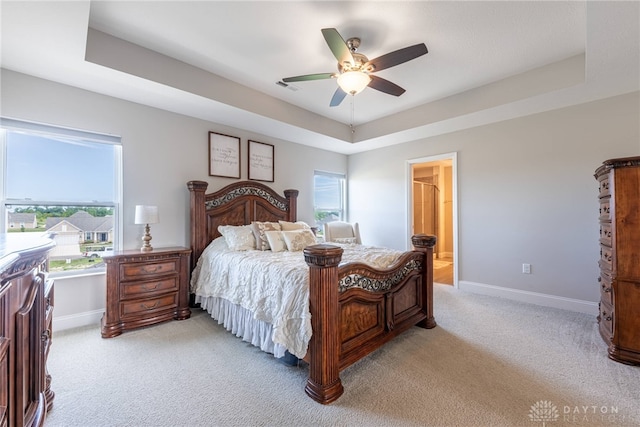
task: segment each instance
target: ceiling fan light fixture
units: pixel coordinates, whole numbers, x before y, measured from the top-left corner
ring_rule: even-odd
[[[343,91],[349,94],[354,95],[362,91],[371,82],[371,78],[368,74],[361,71],[348,71],[339,75],[337,79],[337,83]]]

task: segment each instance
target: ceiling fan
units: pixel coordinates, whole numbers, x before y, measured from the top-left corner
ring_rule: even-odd
[[[398,65],[428,53],[427,46],[423,43],[414,45],[394,51],[370,60],[365,55],[355,52],[361,43],[359,38],[349,38],[346,42],[335,28],[326,28],[321,30],[324,37],[330,49],[338,61],[338,73],[319,73],[283,78],[284,83],[337,78],[338,86],[330,102],[331,107],[338,106],[348,93],[354,95],[362,91],[366,86],[391,95],[399,96],[406,92],[403,88],[387,80],[371,74],[379,71]]]

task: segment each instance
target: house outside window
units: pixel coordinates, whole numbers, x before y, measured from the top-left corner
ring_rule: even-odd
[[[16,120],[2,117],[0,121],[0,159],[5,166],[0,176],[0,232],[9,232],[14,239],[33,233],[51,236],[57,244],[50,253],[49,269],[53,277],[102,272],[106,269],[101,258],[84,256],[88,251],[88,244],[111,248],[118,247],[121,232],[119,224],[122,188],[121,179],[122,150],[119,137]],[[25,225],[17,227],[16,219]]]
[[[323,231],[323,223],[340,220],[345,220],[346,192],[346,175],[320,171],[314,171],[314,207],[315,225],[318,229],[320,235]]]

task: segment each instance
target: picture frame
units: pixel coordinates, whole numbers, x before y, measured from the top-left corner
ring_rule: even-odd
[[[215,132],[209,131],[209,176],[214,176],[231,178],[235,178],[239,179],[241,177],[240,152],[240,138]]]
[[[251,140],[248,140],[248,179],[269,182],[274,182],[274,145]]]

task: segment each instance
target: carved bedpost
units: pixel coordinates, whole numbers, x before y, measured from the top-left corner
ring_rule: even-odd
[[[425,267],[423,270],[423,285],[425,288],[426,301],[423,301],[423,308],[427,315],[426,319],[418,323],[418,326],[429,329],[433,328],[437,325],[434,317],[433,308],[433,248],[435,245],[437,240],[436,236],[423,234],[419,234],[412,236],[412,243],[416,251],[423,252],[425,255]]]
[[[190,192],[190,237],[191,235],[190,247],[192,251],[190,271],[192,271],[207,244],[206,225],[205,202],[205,193],[209,183],[202,181],[190,181],[186,184]]]
[[[336,246],[324,244],[310,246],[304,249],[305,262],[310,266],[309,277],[310,305],[312,328],[312,335],[309,345],[309,376],[305,390],[306,394],[319,403],[326,404],[333,402],[343,394],[343,388],[339,375],[339,362],[340,344],[338,292],[338,265],[341,260],[343,249]]]
[[[284,190],[284,194],[288,202],[289,210],[289,217],[288,221],[293,222],[297,222],[297,198],[300,191],[292,189],[288,189]]]

